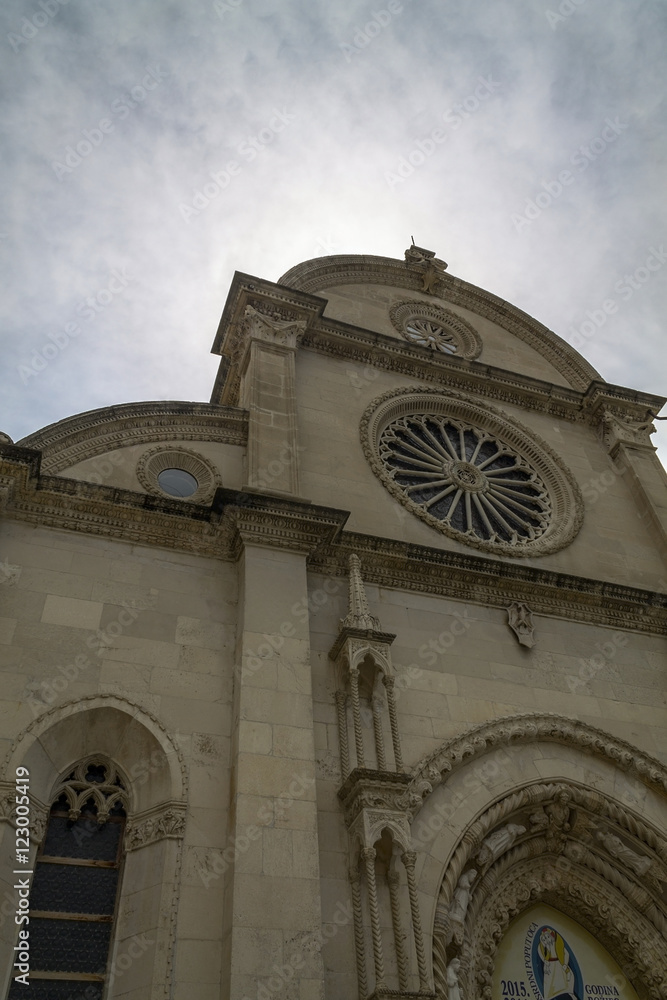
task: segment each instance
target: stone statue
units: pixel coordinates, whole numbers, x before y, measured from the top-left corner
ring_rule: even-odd
[[[616,836],[608,832],[599,831],[596,835],[596,839],[601,843],[610,855],[621,862],[633,871],[639,876],[644,876],[651,866],[651,859],[645,856],[641,856],[628,847]]]
[[[479,851],[476,856],[477,861],[483,865],[495,862],[499,856],[507,851],[514,843],[517,838],[526,832],[526,827],[519,825],[511,823],[495,831],[488,837],[484,841]]]
[[[458,974],[460,967],[460,959],[454,958],[446,968],[447,1000],[462,1000],[460,987],[458,979]]]
[[[449,920],[449,926],[446,943],[450,944],[453,939],[461,943],[463,939],[463,930],[467,909],[470,901],[472,885],[477,875],[476,869],[469,869],[460,878],[453,895],[453,899],[450,905],[448,914]]]

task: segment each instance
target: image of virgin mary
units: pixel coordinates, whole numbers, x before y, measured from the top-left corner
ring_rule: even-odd
[[[539,929],[534,938],[532,959],[533,973],[542,994],[543,1000],[583,1000],[583,982],[579,966],[575,957],[563,938],[553,927],[546,925]]]

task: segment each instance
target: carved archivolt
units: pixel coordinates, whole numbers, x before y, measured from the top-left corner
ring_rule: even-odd
[[[42,452],[41,473],[54,475],[84,460],[125,447],[162,441],[207,441],[243,446],[247,443],[247,412],[236,408],[200,403],[159,401],[126,404],[90,411],[67,418],[25,437],[17,444],[24,448],[36,449]]]
[[[583,521],[583,501],[575,480],[555,452],[528,429],[488,405],[472,401],[466,395],[429,388],[391,390],[373,401],[364,413],[360,428],[362,448],[376,476],[398,501],[433,528],[481,550],[527,557],[554,552],[572,542]]]
[[[548,903],[583,923],[615,957],[641,997],[662,998],[667,979],[666,939],[667,929],[667,845],[663,835],[631,812],[592,789],[572,783],[538,783],[515,791],[490,807],[465,830],[447,866],[438,897],[433,937],[433,973],[437,995],[447,997],[447,970],[455,959],[459,961],[459,978],[466,997],[490,999],[495,953],[512,919],[537,901]]]
[[[574,747],[588,754],[601,756],[620,769],[636,775],[645,785],[667,793],[667,769],[663,764],[624,741],[586,724],[556,715],[542,714],[507,717],[483,724],[454,739],[416,766],[406,795],[412,795],[412,812],[416,812],[426,796],[452,772],[463,765],[496,749],[528,743],[553,742]]]
[[[470,310],[493,321],[538,351],[564,376],[570,386],[584,391],[591,380],[599,377],[594,368],[566,342],[530,316],[494,295],[450,275],[442,273],[438,275],[435,292],[446,301]],[[302,263],[291,269],[279,279],[279,284],[313,294],[338,285],[364,283],[409,289],[416,292],[423,291],[423,276],[421,271],[398,260],[374,256],[340,256],[313,259]]]
[[[485,897],[475,909],[476,926],[470,928],[470,937],[462,949],[461,964],[465,996],[492,1000],[491,982],[497,948],[512,919],[534,903],[543,902],[555,907],[586,927],[614,957],[640,997],[663,1000],[667,983],[667,966],[664,960],[666,941],[626,900],[621,892],[577,864],[558,867],[555,858],[545,855],[521,860],[509,857],[502,867],[509,870],[489,879],[484,887]],[[445,971],[440,947],[434,953],[434,974],[437,995],[444,996]]]

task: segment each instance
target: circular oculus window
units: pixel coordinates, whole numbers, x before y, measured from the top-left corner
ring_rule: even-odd
[[[137,464],[136,473],[141,484],[149,492],[156,495],[206,504],[212,500],[216,489],[223,484],[215,468],[200,454],[185,449],[175,448],[160,448],[144,453]]]
[[[404,338],[415,345],[448,355],[454,355],[470,360],[478,357],[482,349],[482,343],[477,333],[472,326],[455,313],[430,303],[419,301],[397,302],[390,310],[390,317],[394,326]]]
[[[496,411],[457,395],[443,396],[440,390],[407,392],[399,389],[374,402],[364,415],[361,427],[362,444],[375,474],[398,501],[433,528],[485,551],[524,556],[546,554],[569,544],[579,530],[584,512],[579,487],[553,450],[520,425]]]

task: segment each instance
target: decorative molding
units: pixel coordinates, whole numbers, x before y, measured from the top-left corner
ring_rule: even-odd
[[[142,454],[136,466],[136,474],[139,481],[146,491],[160,497],[168,496],[159,483],[159,473],[169,468],[180,468],[191,474],[197,480],[197,489],[189,496],[182,498],[189,503],[207,504],[211,502],[216,489],[222,486],[222,480],[217,468],[202,455],[192,450],[179,447],[156,447]]]
[[[74,713],[96,708],[108,707],[115,708],[128,715],[128,721],[136,720],[150,731],[152,725],[160,734],[160,741],[169,748],[168,753],[175,755],[179,765],[183,801],[187,798],[188,786],[188,772],[184,755],[170,732],[157,716],[137,702],[114,694],[101,693],[82,697],[51,707],[35,718],[20,732],[13,739],[3,761],[1,773],[6,775],[20,746],[28,736],[34,736],[37,740],[41,734],[58,722],[71,717]],[[145,719],[149,721],[151,725],[147,727]]]
[[[360,434],[362,448],[373,472],[391,494],[412,513],[440,532],[483,551],[519,556],[542,555],[559,550],[571,542],[581,527],[584,508],[580,490],[572,475],[549,445],[518,422],[486,404],[482,404],[458,393],[447,392],[430,387],[417,386],[412,388],[391,390],[376,398],[366,409],[361,419]],[[537,474],[548,494],[551,506],[549,521],[537,537],[517,537],[510,543],[494,536],[488,541],[470,530],[464,533],[431,514],[424,504],[415,503],[395,479],[395,472],[388,469],[383,459],[381,440],[383,434],[392,422],[405,417],[417,419],[422,415],[444,416],[479,429],[485,433],[498,438],[500,444],[517,453],[521,461]]]
[[[125,851],[132,851],[164,839],[174,839],[179,840],[184,837],[187,817],[185,804],[181,802],[171,802],[155,810],[135,816],[127,823],[125,834]]]
[[[462,952],[464,995],[489,1000],[492,996],[491,984],[496,950],[513,918],[540,900],[561,910],[586,927],[614,957],[642,1000],[664,1000],[667,983],[667,965],[664,958],[665,940],[620,892],[599,876],[574,863],[559,868],[552,857],[545,854],[524,858],[508,856],[495,878],[486,880],[484,896],[475,908],[475,922],[470,924],[469,939]],[[445,980],[441,948],[434,948],[434,976],[437,989]]]
[[[325,546],[310,557],[309,570],[333,577],[346,577],[349,553],[357,552],[363,562],[366,581],[381,587],[448,597],[458,602],[469,602],[504,610],[514,600],[529,604],[534,615],[599,624],[618,629],[660,634],[667,634],[667,594],[541,569],[516,562],[503,562],[471,552],[458,552],[352,532],[342,532],[335,546]]]
[[[243,366],[249,341],[255,336],[264,339],[270,336],[275,339],[276,329],[271,330],[271,324],[261,321],[269,319],[275,324],[286,324],[282,331],[288,340],[294,339],[294,345],[314,318],[322,313],[326,305],[326,300],[286,288],[260,278],[237,272],[234,276],[211,352],[223,356],[212,394],[211,403],[233,406],[238,404]]]
[[[290,316],[280,309],[266,311],[266,305],[262,308],[249,302],[244,308],[244,331],[248,338],[295,350],[307,327],[307,321],[296,314]]]
[[[479,356],[482,350],[482,341],[474,327],[457,314],[433,303],[416,300],[394,302],[388,313],[394,326],[404,339],[410,343],[431,349],[436,355],[440,352],[450,356],[454,352],[457,357],[473,360]],[[425,322],[437,327],[432,336],[428,337],[428,331],[423,332],[427,342],[423,344],[417,335],[408,329],[410,322]],[[438,342],[443,339],[442,346]]]
[[[656,432],[655,426],[650,418],[641,418],[633,420],[626,417],[617,415],[609,410],[605,410],[602,417],[603,439],[611,457],[615,458],[621,446],[628,445],[637,448],[648,449],[652,451],[656,450],[650,439],[650,435]]]
[[[436,993],[445,986],[447,968],[455,956],[461,960],[465,996],[490,998],[495,952],[512,918],[541,898],[582,922],[582,915],[589,918],[588,925],[605,946],[630,927],[641,928],[643,941],[649,943],[639,970],[648,990],[643,996],[661,996],[650,991],[645,972],[652,967],[665,970],[657,980],[658,984],[667,972],[664,956],[664,937],[667,930],[667,901],[662,892],[667,872],[647,851],[647,840],[665,856],[667,847],[663,831],[652,830],[630,812],[589,787],[564,782],[531,785],[510,793],[490,807],[464,830],[445,872],[438,899],[433,938],[433,958]],[[646,836],[639,853],[614,835],[609,858],[601,857],[595,833],[600,814],[608,819],[613,811],[624,823],[614,828],[625,835],[629,826]],[[625,971],[631,981],[638,968],[632,964],[633,948],[625,950]],[[646,960],[658,941],[662,941],[660,961],[652,964]],[[530,891],[512,895],[512,885],[525,885],[526,875],[532,879]],[[590,904],[594,898],[601,905],[578,912],[575,899]]]
[[[600,378],[598,373],[564,340],[522,311],[490,293],[449,274],[440,273],[434,286],[430,289],[447,303],[463,307],[496,323],[525,342],[548,360],[573,388],[584,390],[592,379]],[[423,292],[423,277],[421,270],[408,266],[405,262],[388,258],[371,256],[345,256],[341,255],[309,260],[291,269],[279,279],[279,283],[308,293],[325,292],[328,287],[341,285],[371,283]]]
[[[237,559],[244,543],[249,543],[311,554],[323,545],[333,543],[349,516],[349,512],[276,496],[223,489],[218,489],[213,506],[229,536],[232,558]]]
[[[28,836],[30,841],[37,846],[41,843],[44,837],[49,812],[48,807],[30,790],[29,795],[29,817]],[[5,823],[15,829],[16,809],[16,782],[0,781],[0,823]]]
[[[338,792],[345,816],[345,821],[353,840],[357,840],[361,848],[371,848],[386,826],[404,851],[410,850],[411,844],[410,832],[403,799],[406,788],[410,782],[410,775],[402,773],[355,768],[348,777]]]
[[[125,404],[84,412],[50,425],[24,438],[17,445],[42,452],[41,470],[44,474],[55,475],[85,460],[116,450],[137,445],[169,441],[203,441],[227,444],[243,447],[247,441],[248,414],[240,409],[209,404],[172,401],[163,401]]]
[[[582,393],[569,387],[557,385],[532,377],[520,375],[477,361],[471,361],[453,355],[431,352],[425,354],[424,349],[387,335],[365,330],[326,318],[313,323],[304,336],[301,346],[328,356],[431,383],[478,395],[499,402],[545,413],[571,422],[584,420],[581,407]]]
[[[540,742],[552,742],[575,747],[584,753],[601,756],[623,771],[633,774],[648,787],[656,789],[663,794],[667,793],[667,767],[630,744],[584,723],[549,714],[538,714],[506,717],[476,727],[450,741],[437,751],[425,758],[413,769],[411,782],[406,791],[408,795],[422,787],[427,795],[457,769],[496,749],[522,744]],[[413,816],[418,809],[411,809]],[[424,796],[420,795],[418,800],[423,801]]]

